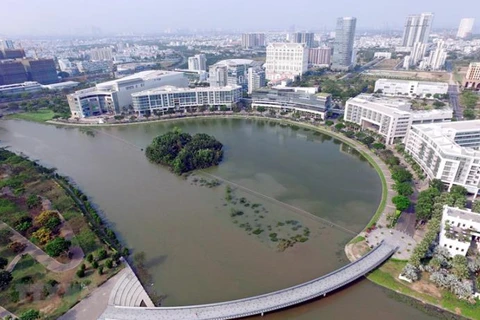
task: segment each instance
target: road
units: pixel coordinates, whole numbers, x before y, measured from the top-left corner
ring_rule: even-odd
[[[462,120],[463,118],[463,111],[460,105],[459,100],[459,90],[458,85],[454,84],[450,84],[448,90],[448,92],[450,100],[450,105],[453,110],[453,114],[456,119],[458,120]]]

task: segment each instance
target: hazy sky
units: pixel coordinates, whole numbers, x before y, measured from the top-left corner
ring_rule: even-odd
[[[286,29],[293,24],[298,29],[309,29],[320,30],[334,28],[336,16],[357,16],[357,29],[374,28],[384,28],[387,24],[391,28],[401,28],[407,15],[430,11],[435,13],[433,28],[457,27],[462,17],[476,17],[477,28],[480,23],[480,0],[465,0],[459,1],[443,0],[226,0],[1,0],[0,25],[0,36],[32,35],[90,34],[93,27],[98,27],[105,33],[152,33],[161,32],[168,28],[212,29],[216,28],[246,30]]]

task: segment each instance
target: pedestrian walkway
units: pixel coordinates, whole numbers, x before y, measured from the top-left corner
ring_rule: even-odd
[[[385,241],[361,258],[329,274],[313,280],[293,287],[258,296],[226,302],[190,306],[170,307],[133,307],[109,306],[99,319],[108,320],[138,320],[142,319],[185,320],[230,319],[241,318],[256,315],[261,315],[265,313],[284,308],[323,296],[342,287],[363,276],[377,267],[387,259],[395,252],[396,248]]]
[[[12,317],[14,319],[18,318],[17,316],[0,306],[0,319],[3,319],[7,317],[8,316]]]

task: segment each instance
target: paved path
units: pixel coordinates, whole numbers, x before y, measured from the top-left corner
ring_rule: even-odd
[[[38,247],[15,230],[3,222],[0,222],[0,226],[8,228],[12,231],[13,234],[10,240],[22,243],[26,245],[26,247],[22,254],[29,254],[36,260],[40,263],[44,265],[49,271],[56,272],[62,272],[70,270],[77,267],[82,262],[84,255],[82,250],[79,246],[74,246],[70,248],[71,259],[69,263],[63,264],[51,257]]]
[[[393,244],[398,245],[398,250],[394,253],[393,258],[403,260],[408,260],[410,257],[417,243],[412,236],[394,229],[382,228],[378,228],[365,235],[368,245],[373,246],[377,246],[383,241]]]
[[[4,319],[5,317],[10,316],[15,319],[15,318],[19,318],[17,316],[0,306],[0,319]]]
[[[129,272],[127,268],[122,270],[99,287],[94,289],[90,294],[73,307],[66,313],[57,320],[77,320],[98,319],[107,307],[110,295],[113,289],[118,282],[124,275],[124,274]]]
[[[104,320],[129,320],[144,319],[181,320],[233,319],[257,315],[291,306],[319,297],[338,289],[359,278],[377,267],[393,254],[396,248],[384,242],[356,261],[333,272],[324,276],[302,284],[282,290],[254,297],[226,302],[192,306],[172,307],[130,307],[108,306],[104,313],[100,318]]]

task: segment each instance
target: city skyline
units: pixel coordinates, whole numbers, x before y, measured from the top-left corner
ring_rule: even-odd
[[[369,0],[360,7],[351,8],[346,0],[337,1],[333,3],[321,4],[312,0],[299,0],[293,10],[284,6],[272,6],[268,3],[259,3],[252,0],[246,0],[241,5],[221,0],[211,0],[200,2],[189,0],[177,3],[167,11],[162,4],[152,0],[145,0],[138,2],[105,0],[100,2],[89,0],[83,1],[81,6],[71,1],[49,0],[43,2],[40,9],[28,0],[19,1],[7,0],[3,7],[8,8],[8,13],[1,18],[0,27],[3,36],[46,35],[69,35],[162,33],[169,29],[210,30],[224,30],[247,31],[280,29],[287,29],[294,24],[297,30],[334,30],[337,17],[350,16],[357,17],[358,29],[383,29],[398,30],[403,28],[405,19],[408,15],[424,12],[433,12],[435,16],[433,28],[457,28],[461,19],[470,16],[470,12],[480,11],[480,3],[473,2],[468,6],[440,6],[433,0],[427,0],[420,3],[413,0],[406,0],[400,3],[389,3],[385,9],[385,3],[377,0]],[[233,20],[230,15],[217,15],[219,6],[226,12],[236,12],[237,18]],[[276,19],[265,19],[265,12],[274,17]],[[215,19],[202,19],[200,18],[215,15]],[[75,10],[62,10],[73,5]],[[319,19],[319,11],[323,12],[322,19]]]

